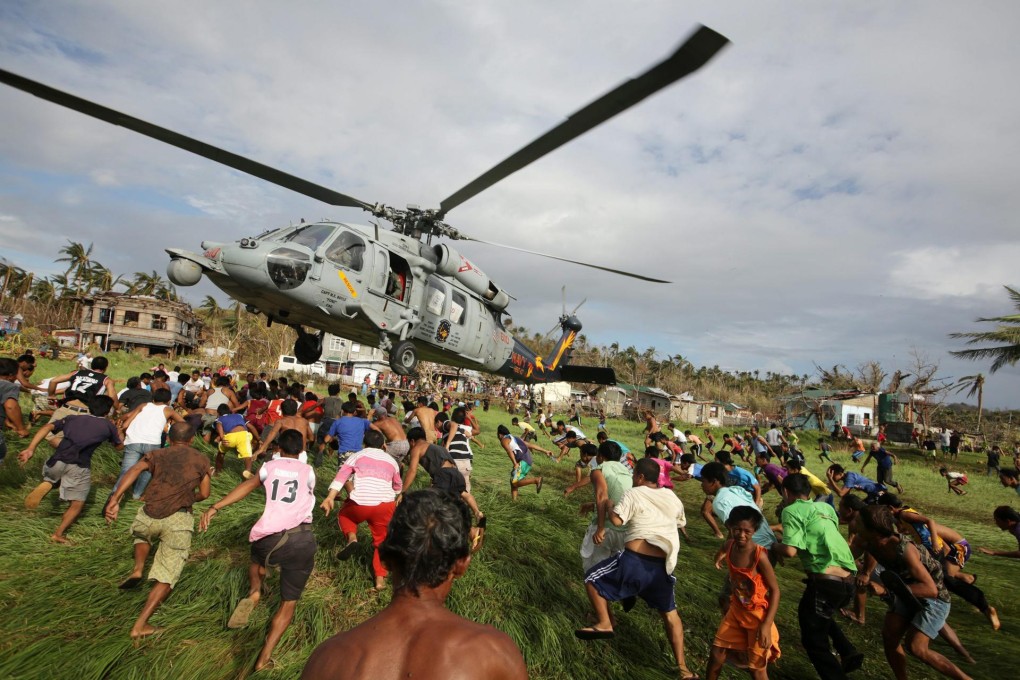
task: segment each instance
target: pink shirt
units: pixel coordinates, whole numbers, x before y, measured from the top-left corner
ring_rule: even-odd
[[[660,472],[658,480],[658,486],[661,488],[667,488],[672,489],[674,486],[671,480],[670,473],[673,469],[673,464],[671,461],[658,458],[653,459],[660,467]]]
[[[373,448],[366,448],[348,457],[330,485],[330,490],[341,490],[350,476],[355,475],[354,488],[349,499],[361,506],[372,506],[395,501],[396,493],[402,491],[402,483],[399,466],[392,456],[382,450]]]
[[[253,542],[270,535],[293,528],[312,521],[312,512],[315,502],[314,494],[315,474],[311,466],[296,459],[281,457],[266,462],[259,470],[259,477],[264,486],[266,497],[265,508],[261,517],[251,529],[249,540]]]

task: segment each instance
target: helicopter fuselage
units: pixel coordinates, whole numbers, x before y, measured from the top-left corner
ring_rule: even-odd
[[[581,325],[573,316],[553,355],[545,362],[505,328],[501,317],[510,297],[468,260],[446,245],[431,246],[412,237],[373,226],[322,222],[292,226],[228,244],[204,242],[202,255],[172,248],[168,276],[176,285],[194,285],[204,273],[212,283],[249,309],[266,315],[270,321],[290,325],[303,334],[306,326],[387,350],[400,341],[412,341],[420,359],[502,375],[527,382],[560,380],[558,367],[567,363],[570,347]]]

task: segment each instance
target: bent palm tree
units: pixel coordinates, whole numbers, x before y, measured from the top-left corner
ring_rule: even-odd
[[[69,240],[67,245],[61,248],[59,252],[63,257],[57,258],[54,262],[64,262],[69,263],[64,276],[73,275],[70,280],[74,285],[76,294],[82,292],[82,286],[88,282],[93,244],[89,244],[87,249],[83,244]]]
[[[989,322],[999,324],[995,330],[952,333],[948,336],[955,339],[966,339],[966,345],[992,344],[992,346],[953,351],[949,353],[954,356],[971,360],[994,359],[988,371],[993,373],[1007,365],[1015,365],[1020,359],[1020,291],[1004,285],[1017,312],[1009,315],[987,318],[978,318],[976,322]]]
[[[960,378],[954,387],[956,392],[961,392],[968,389],[967,398],[977,396],[977,406],[978,412],[977,429],[980,433],[981,428],[983,409],[983,389],[985,381],[985,376],[979,372],[978,374],[967,376]]]

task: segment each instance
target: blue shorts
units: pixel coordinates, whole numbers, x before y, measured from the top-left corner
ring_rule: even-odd
[[[625,550],[599,563],[586,572],[585,582],[592,584],[602,597],[610,601],[617,601],[636,596],[640,597],[652,608],[663,613],[676,610],[674,590],[676,579],[665,571],[665,559],[644,555],[629,550]]]
[[[909,621],[912,626],[931,639],[935,640],[944,626],[950,612],[950,603],[934,598],[924,598],[920,600],[923,606]],[[897,598],[893,602],[892,611],[906,618],[910,615],[910,610]]]

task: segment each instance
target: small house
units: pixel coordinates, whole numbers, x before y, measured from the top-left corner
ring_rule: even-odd
[[[174,355],[193,352],[199,343],[199,333],[202,323],[188,303],[166,300],[146,295],[129,295],[109,291],[95,295],[81,298],[80,342],[84,345],[95,343],[107,351],[120,349],[137,351],[147,354],[165,354]]]

